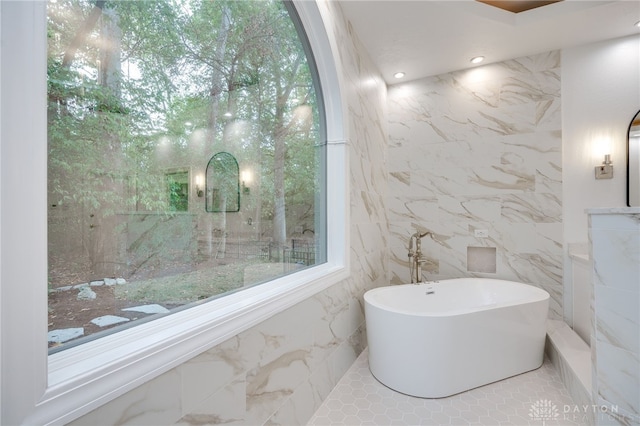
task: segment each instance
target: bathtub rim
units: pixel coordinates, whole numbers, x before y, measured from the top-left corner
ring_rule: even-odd
[[[445,317],[461,315],[504,307],[515,306],[528,303],[542,302],[550,300],[550,294],[545,290],[535,285],[509,280],[491,278],[473,277],[465,278],[454,278],[435,281],[429,281],[422,283],[408,283],[387,285],[368,290],[363,297],[365,304],[375,308],[403,315],[426,317]],[[429,286],[460,282],[474,280],[505,283],[517,287],[526,286],[527,295],[513,300],[479,305],[477,306],[468,306],[457,308],[453,307],[445,311],[440,312],[424,311],[419,311],[404,309],[399,309],[372,299],[376,294],[394,289],[422,287],[427,288]]]

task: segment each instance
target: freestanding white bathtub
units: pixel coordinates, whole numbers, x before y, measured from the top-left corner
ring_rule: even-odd
[[[531,285],[494,279],[466,278],[416,284],[407,284],[382,287],[367,291],[364,295],[370,370],[380,382],[393,389],[409,395],[428,398],[444,397],[538,368],[543,362],[549,295],[546,291]]]

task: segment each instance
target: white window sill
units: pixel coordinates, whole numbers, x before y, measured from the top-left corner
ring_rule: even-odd
[[[49,381],[47,389],[36,409],[26,421],[30,424],[59,424],[68,422],[81,416],[235,335],[346,278],[348,273],[344,265],[333,265],[326,263],[203,304],[63,351],[49,356]]]

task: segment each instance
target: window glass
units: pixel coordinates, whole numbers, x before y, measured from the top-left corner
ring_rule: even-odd
[[[325,151],[323,114],[314,64],[291,6],[277,1],[211,1],[207,0],[99,1],[61,0],[48,3],[48,184],[49,351],[57,351],[180,309],[325,262]],[[218,168],[207,170],[214,158],[223,158]]]

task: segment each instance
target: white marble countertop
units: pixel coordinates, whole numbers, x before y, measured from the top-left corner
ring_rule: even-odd
[[[610,207],[608,208],[589,208],[585,210],[585,213],[590,214],[640,214],[640,207]]]

